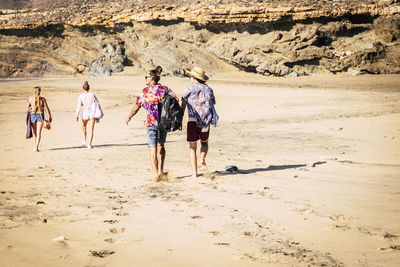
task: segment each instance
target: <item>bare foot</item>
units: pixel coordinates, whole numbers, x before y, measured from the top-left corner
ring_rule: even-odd
[[[207,172],[208,170],[207,166],[205,162],[204,161],[201,165],[201,169],[203,172]]]
[[[158,181],[164,181],[168,182],[169,181],[168,178],[168,172],[164,172],[158,175]]]
[[[160,182],[160,176],[162,175],[159,175],[155,176],[156,177],[152,180],[155,182]]]

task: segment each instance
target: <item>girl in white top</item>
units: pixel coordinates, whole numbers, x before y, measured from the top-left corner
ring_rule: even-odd
[[[87,129],[86,131],[87,125],[90,119],[90,123],[91,121],[90,128],[91,130],[89,140],[88,149],[92,148],[93,135],[94,131],[94,127],[96,120],[93,116],[94,111],[93,113],[92,106],[93,102],[98,101],[94,93],[90,92],[89,91],[90,87],[87,81],[85,81],[82,88],[84,92],[79,96],[78,101],[76,112],[76,120],[78,123],[79,119],[79,115],[81,106],[83,106],[82,117],[82,126],[83,134],[84,138],[82,142],[82,146],[86,145]]]

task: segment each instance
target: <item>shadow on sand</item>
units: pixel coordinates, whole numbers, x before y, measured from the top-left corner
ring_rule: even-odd
[[[92,146],[92,148],[96,148],[111,147],[124,147],[141,146],[147,146],[147,143],[139,144],[132,144],[126,143],[123,143],[119,144],[108,144],[96,145]],[[87,147],[85,146],[75,146],[71,147],[64,147],[48,149],[51,150],[62,150],[79,149],[87,149]]]
[[[306,164],[294,164],[292,165],[269,165],[268,167],[264,168],[241,169],[239,169],[235,166],[229,166],[230,168],[235,167],[237,168],[233,171],[226,171],[228,170],[220,171],[216,170],[215,172],[210,173],[203,175],[205,174],[200,173],[198,176],[200,177],[209,178],[209,176],[215,177],[216,176],[237,175],[238,174],[250,174],[260,172],[271,171],[275,171],[289,169],[304,168],[310,165]],[[320,161],[318,162],[314,162],[311,167],[315,167],[322,164],[327,163],[324,161]],[[191,177],[191,175],[185,175],[183,176],[175,177],[175,179],[182,179]]]
[[[268,167],[264,168],[241,169],[238,169],[234,171],[225,171],[227,170],[221,171],[215,171],[215,175],[220,176],[230,175],[245,174],[249,174],[258,172],[273,171],[299,168],[309,166],[306,164],[294,164],[292,165],[269,165]],[[315,162],[314,164],[313,162],[313,167],[326,163],[327,162]]]

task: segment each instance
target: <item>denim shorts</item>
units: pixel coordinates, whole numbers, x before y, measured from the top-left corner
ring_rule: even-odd
[[[31,113],[30,115],[31,123],[33,123],[42,122],[42,118],[44,114],[42,113],[43,114],[39,113]]]
[[[165,131],[158,130],[158,126],[156,125],[152,125],[154,126],[147,126],[147,132],[148,142],[148,146],[152,147],[156,146],[157,143],[164,144],[166,141],[167,132]]]

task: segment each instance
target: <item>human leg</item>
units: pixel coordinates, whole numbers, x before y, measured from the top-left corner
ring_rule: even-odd
[[[189,153],[190,160],[191,164],[192,172],[192,177],[196,178],[198,176],[197,169],[197,156],[196,152],[197,148],[197,142],[190,142],[189,145],[190,150]]]
[[[158,147],[157,150],[158,154],[157,154],[159,162],[159,174],[163,174],[164,172],[164,165],[166,154],[166,150],[164,145],[166,141],[167,132],[166,131],[158,130],[157,143]]]
[[[199,135],[200,136],[201,146],[200,150],[201,164],[202,168],[207,168],[206,161],[205,163],[206,154],[207,156],[209,145],[208,147],[208,142],[210,130],[210,126],[202,128],[201,129]]]
[[[86,144],[87,130],[87,126],[88,120],[86,120],[82,119],[82,124],[83,138],[82,145],[85,145]]]
[[[89,139],[89,143],[88,148],[91,148],[93,139],[94,131],[95,122],[95,118],[91,118],[90,120],[91,124],[90,125],[91,129]]]
[[[157,151],[157,147],[155,146],[149,146],[150,158],[150,163],[155,177],[158,177],[158,168]]]
[[[37,152],[39,152],[39,146],[41,139],[41,134],[43,127],[43,122],[38,122],[37,125],[36,133],[37,131],[36,136],[36,143],[35,141],[36,146],[35,147]]]
[[[153,171],[155,177],[155,181],[158,181],[158,168],[157,149],[158,131],[158,127],[156,126],[148,126],[146,130],[147,131],[148,143],[150,155],[150,164]]]
[[[159,167],[158,172],[159,174],[163,174],[164,172],[164,164],[166,153],[166,152],[165,148],[164,143],[158,143],[157,156],[159,160]]]
[[[209,141],[201,141],[201,146],[200,150],[201,162],[202,167],[207,167],[207,165],[205,159],[208,152],[208,147],[209,149],[208,142]]]
[[[37,133],[37,123],[31,123],[33,131],[34,136],[33,140],[34,138],[34,149],[36,152],[37,142],[37,137],[36,139]]]

